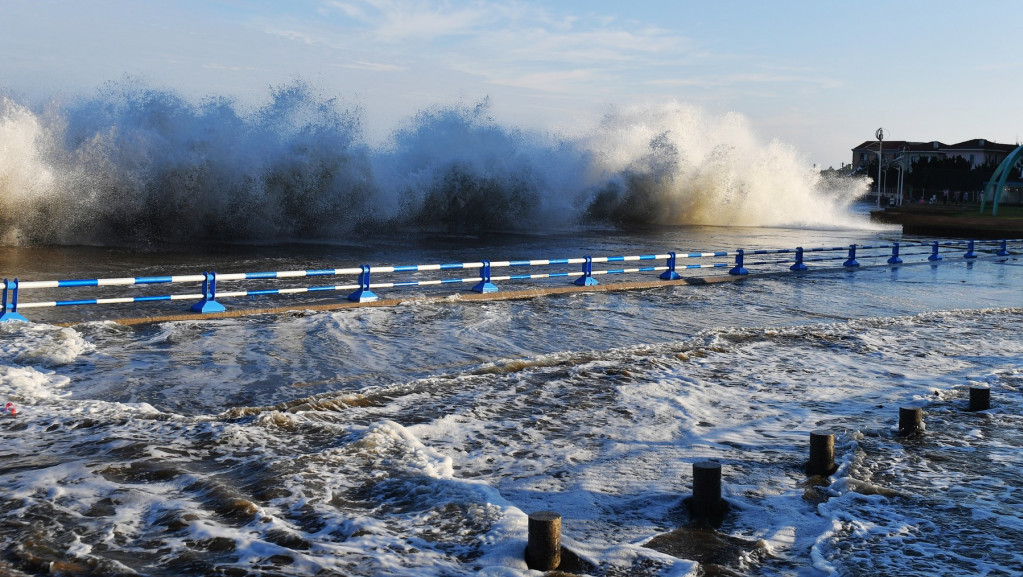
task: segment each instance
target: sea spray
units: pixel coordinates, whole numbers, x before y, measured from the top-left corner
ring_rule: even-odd
[[[791,147],[775,140],[762,146],[742,116],[732,112],[716,118],[695,106],[674,102],[660,106],[619,110],[609,113],[586,145],[594,152],[594,167],[601,170],[608,180],[590,206],[591,216],[621,223],[694,224],[700,225],[859,228],[866,225],[848,212],[850,203],[865,192],[865,181],[849,179],[827,182]]]
[[[557,137],[499,126],[489,115],[489,99],[471,106],[461,105],[423,110],[394,132],[387,146],[374,154],[374,173],[382,206],[392,206],[393,218],[404,224],[423,229],[442,229],[476,233],[497,230],[548,230],[574,223],[589,200],[590,188],[585,179],[585,152]]]
[[[778,142],[760,144],[741,115],[712,116],[698,108],[677,103],[611,112],[588,135],[565,137],[501,125],[489,116],[489,101],[425,109],[403,123],[381,147],[370,147],[364,140],[362,112],[299,81],[271,89],[267,103],[248,111],[226,97],[210,97],[194,104],[171,90],[156,89],[131,78],[105,86],[93,98],[51,103],[36,112],[8,97],[0,101],[0,210],[0,244],[126,244],[176,242],[274,242],[340,239],[369,230],[421,230],[476,234],[497,231],[551,231],[587,223],[861,228],[868,225],[849,214],[848,205],[866,189],[862,180],[823,181],[792,148]]]

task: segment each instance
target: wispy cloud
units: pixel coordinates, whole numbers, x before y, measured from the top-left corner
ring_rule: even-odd
[[[579,69],[581,70],[557,71],[537,73],[495,75],[489,80],[490,84],[509,86],[528,89],[541,92],[564,93],[570,92],[577,84],[593,79],[595,73],[591,70]]]
[[[357,70],[362,70],[384,72],[398,72],[407,70],[407,67],[391,64],[358,60],[354,61],[344,62],[337,64],[342,68]]]
[[[706,59],[707,55],[692,40],[674,31],[599,13],[562,13],[547,5],[516,1],[481,0],[470,2],[391,0],[324,0],[317,5],[317,19],[263,22],[263,31],[286,41],[324,50],[335,55],[334,66],[371,71],[390,72],[431,70],[475,77],[484,83],[545,92],[562,92],[581,87],[616,83],[640,84],[634,78],[663,78],[668,69],[672,70]]]
[[[974,68],[979,71],[999,71],[1014,70],[1023,68],[1023,61],[1013,61],[1011,62],[999,62],[980,65]]]
[[[732,87],[745,85],[783,84],[810,85],[826,89],[840,88],[846,84],[841,80],[826,76],[784,74],[764,72],[755,72],[751,73],[738,73],[718,75],[707,75],[687,77],[674,77],[653,79],[646,82],[647,85],[664,86],[692,87],[703,89],[711,89]]]
[[[269,27],[265,28],[265,32],[271,35],[278,36],[285,39],[298,42],[307,45],[313,45],[318,41],[310,34],[295,30],[285,29],[280,29]]]
[[[394,43],[408,41],[432,40],[453,35],[475,35],[501,18],[506,11],[502,5],[482,3],[475,3],[465,6],[455,6],[445,2],[440,3],[402,0],[363,0],[359,1],[333,1],[324,3],[325,13],[336,12],[370,32],[372,37],[378,41]]]

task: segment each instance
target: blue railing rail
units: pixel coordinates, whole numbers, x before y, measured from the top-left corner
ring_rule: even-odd
[[[979,258],[977,251],[993,256],[1010,256],[1010,246],[1022,249],[1023,239],[998,241],[937,241],[807,248],[768,249],[702,252],[674,252],[628,256],[585,256],[572,258],[465,262],[461,263],[375,266],[366,265],[344,268],[264,272],[220,273],[209,271],[198,274],[111,278],[26,281],[3,279],[2,302],[0,321],[27,320],[19,311],[32,308],[140,303],[181,300],[194,301],[191,311],[201,313],[221,312],[227,310],[217,299],[310,293],[352,291],[345,296],[352,302],[371,302],[379,299],[374,290],[465,284],[473,284],[471,290],[480,293],[497,292],[497,282],[566,278],[574,277],[573,283],[580,286],[598,285],[597,276],[656,273],[661,280],[679,280],[679,270],[729,268],[728,275],[748,275],[750,267],[784,267],[793,272],[808,270],[808,263],[841,263],[842,268],[860,267],[859,258],[887,258],[885,262],[890,265],[903,264],[903,257],[927,256],[926,261],[940,261],[952,251],[963,251],[961,259]],[[169,284],[197,284],[202,292],[153,295],[103,297],[86,299],[19,302],[20,291]],[[345,284],[282,287],[219,291],[218,284],[307,278],[308,277],[347,277],[352,280]],[[536,267],[571,267],[577,269],[525,274],[495,274],[494,270]],[[408,278],[426,273],[473,269],[473,276],[438,278]],[[404,280],[398,279],[387,282],[373,282],[373,275],[406,275]],[[718,259],[730,257],[735,261],[703,262],[680,264],[678,260]],[[610,268],[613,263],[652,263],[626,268]],[[605,264],[608,268],[593,268]],[[763,272],[778,272],[773,268]]]

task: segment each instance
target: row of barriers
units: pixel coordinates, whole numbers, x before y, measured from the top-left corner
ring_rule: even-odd
[[[941,249],[965,251],[960,258],[976,259],[980,253],[1004,257],[1011,256],[1010,244],[1019,252],[1023,239],[995,241],[935,241],[928,243],[899,243],[834,247],[750,250],[617,256],[505,261],[484,261],[459,263],[392,266],[370,266],[330,269],[235,273],[204,272],[199,274],[96,279],[25,281],[4,279],[0,321],[28,320],[18,311],[31,308],[138,303],[181,300],[196,301],[189,310],[198,313],[213,313],[227,310],[217,299],[323,292],[353,291],[345,296],[349,301],[365,303],[379,300],[373,290],[473,283],[471,290],[478,293],[498,292],[497,282],[575,277],[573,283],[580,286],[598,285],[595,276],[625,274],[658,273],[661,280],[679,280],[679,270],[728,268],[729,275],[749,275],[748,266],[788,265],[788,271],[806,271],[810,262],[843,261],[841,267],[860,267],[857,258],[882,257],[889,266],[903,263],[903,257],[924,256],[931,262],[943,260]],[[201,293],[135,296],[30,302],[19,302],[19,293],[23,290],[165,284],[174,283],[201,283]],[[293,286],[248,290],[218,291],[217,284],[225,282],[260,281],[322,276],[355,276],[355,283],[319,286]],[[478,270],[478,274],[468,277],[403,280],[381,283],[371,282],[371,275],[420,273],[453,270]],[[580,266],[579,270],[493,276],[493,269],[560,266]],[[594,270],[593,264],[663,261],[663,265]],[[734,257],[734,262],[679,264],[679,259],[706,259]],[[750,256],[767,256],[766,260],[747,262]],[[926,251],[915,250],[926,246]]]

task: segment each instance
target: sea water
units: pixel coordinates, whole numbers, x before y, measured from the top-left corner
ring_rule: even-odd
[[[103,319],[181,311],[175,303],[23,310],[33,322],[0,324],[0,401],[17,410],[0,415],[0,572],[15,575],[529,575],[523,556],[529,512],[553,509],[563,516],[563,544],[582,559],[576,571],[590,575],[1012,575],[1023,565],[1020,482],[1023,411],[1021,262],[1017,256],[969,261],[949,252],[942,262],[889,267],[882,257],[861,257],[859,270],[814,265],[804,274],[758,275],[733,283],[547,296],[511,301],[428,300],[426,289],[402,289],[398,306],[315,312],[292,296],[224,301],[229,308],[288,306],[288,313],[122,326]],[[907,240],[896,230],[872,228],[852,202],[863,183],[829,186],[805,169],[784,145],[756,143],[738,117],[713,118],[684,105],[612,113],[587,135],[558,140],[508,129],[486,119],[485,107],[427,110],[380,149],[360,142],[357,116],[302,94],[302,86],[276,91],[269,105],[248,115],[217,99],[195,108],[164,92],[130,86],[41,112],[5,99],[0,130],[13,145],[3,149],[1,275],[33,280],[471,261],[848,245]],[[692,464],[709,459],[720,461],[729,512],[716,532],[734,546],[711,561],[702,558],[683,500],[692,493]],[[826,479],[808,480],[803,468],[813,430],[835,433],[838,470]],[[925,432],[910,438],[896,434],[899,406],[923,407]],[[991,387],[991,410],[965,412],[969,386]]]
[[[29,573],[184,575],[231,574],[298,575],[525,575],[526,515],[541,509],[561,512],[565,544],[587,563],[586,575],[686,575],[702,570],[693,562],[645,547],[650,540],[690,523],[681,501],[691,493],[691,464],[708,458],[721,462],[730,511],[719,531],[753,544],[727,566],[738,574],[800,575],[943,574],[1013,574],[1021,565],[1020,432],[1023,307],[1018,289],[1022,270],[1018,259],[967,261],[950,256],[942,264],[818,271],[715,285],[553,296],[516,301],[428,302],[411,298],[395,307],[270,315],[125,327],[97,320],[64,327],[39,322],[0,324],[0,400],[13,403],[19,413],[0,418],[3,447],[0,502],[6,570]],[[810,430],[834,431],[839,470],[820,486],[809,484],[803,470]],[[926,432],[904,439],[895,433],[899,406],[923,406]],[[964,411],[969,386],[990,386],[994,408],[977,414]]]

